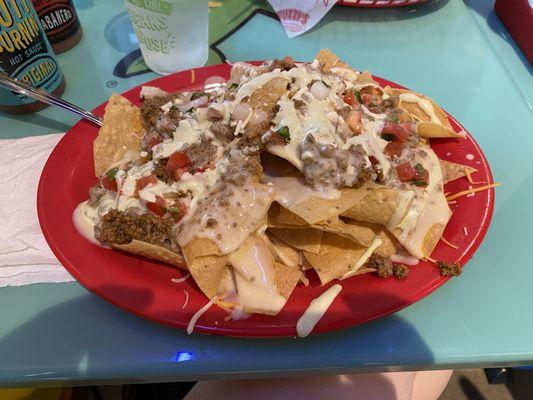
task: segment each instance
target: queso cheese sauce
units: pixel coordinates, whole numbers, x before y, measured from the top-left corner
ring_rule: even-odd
[[[297,64],[286,58],[257,66],[241,63],[234,64],[227,87],[212,88],[206,92],[168,93],[152,87],[143,87],[141,112],[146,130],[139,154],[129,154],[112,166],[90,192],[90,199],[77,208],[74,217],[75,224],[90,240],[109,245],[125,244],[134,239],[157,245],[179,254],[192,240],[207,239],[215,244],[230,269],[220,283],[214,303],[232,304],[231,312],[258,312],[275,315],[287,301],[276,284],[276,263],[281,261],[267,250],[271,244],[265,234],[267,214],[274,200],[286,208],[292,208],[312,198],[331,200],[339,199],[343,190],[369,185],[398,189],[402,196],[387,225],[410,255],[422,259],[425,234],[436,224],[446,225],[451,213],[443,194],[443,179],[438,159],[429,147],[421,145],[415,122],[400,106],[401,101],[416,102],[422,99],[403,94],[395,96],[370,79],[369,75],[344,67],[331,68],[326,74],[319,62]],[[354,276],[384,242],[377,237],[343,277]],[[302,264],[302,252],[296,252],[298,260],[290,263]],[[428,119],[436,118],[434,111],[428,109]],[[431,104],[424,103],[419,106],[425,111]],[[288,259],[290,253],[284,253],[281,262]]]

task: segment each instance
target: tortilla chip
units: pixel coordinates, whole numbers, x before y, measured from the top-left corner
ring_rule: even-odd
[[[272,234],[268,234],[267,237],[268,241],[267,244],[271,249],[276,260],[277,261],[289,267],[296,267],[300,265],[300,255],[299,251],[294,248],[287,243]]]
[[[106,107],[103,121],[103,125],[100,129],[97,137],[94,141],[93,147],[94,165],[95,175],[98,177],[105,173],[113,164],[121,160],[129,152],[139,153],[140,149],[140,142],[145,132],[142,121],[140,109],[125,98],[118,94],[113,93]]]
[[[277,103],[281,97],[286,91],[288,83],[286,79],[279,77],[275,77],[251,94],[247,104],[254,110],[254,114],[263,118],[251,119],[246,127],[246,133],[252,137],[256,134],[262,134],[269,129],[271,122],[267,115],[272,114],[277,105]]]
[[[466,176],[465,170],[468,170],[471,174],[478,171],[475,168],[465,165],[444,160],[439,160],[443,176],[444,184],[452,181]]]
[[[342,190],[340,198],[332,200],[315,197],[312,197],[300,203],[289,208],[290,211],[306,221],[310,224],[315,224],[341,214],[352,207],[363,199],[367,194],[372,192],[375,190],[373,186],[363,186],[357,189],[346,189]]]
[[[342,212],[341,216],[354,219],[360,221],[375,223],[387,226],[393,215],[395,220],[401,221],[407,212],[414,195],[414,191],[406,190],[393,189],[385,187],[374,187],[370,190],[366,191],[366,195],[348,209]]]
[[[301,277],[302,273],[299,267],[292,267],[276,262],[275,262],[274,266],[274,270],[275,274],[274,283],[280,295],[287,299],[291,296],[290,295],[296,286]]]
[[[316,54],[315,59],[319,61],[323,72],[327,73],[334,67],[348,68],[351,69],[349,65],[340,60],[337,56],[328,49],[322,49]]]
[[[318,223],[310,225],[304,220],[280,205],[277,204],[269,210],[268,220],[267,224],[269,228],[294,229],[300,229],[303,227],[324,231],[325,232],[336,233],[347,238],[351,239],[360,244],[366,246],[370,245],[375,236],[374,232],[366,226],[358,225],[356,222],[348,225],[336,216],[333,216],[326,220]]]
[[[390,88],[389,92],[393,97],[398,97],[402,94],[407,93],[411,93],[418,97],[422,99],[427,100],[432,104],[433,111],[439,120],[441,125],[446,128],[452,130],[451,126],[446,115],[442,109],[431,99],[425,95],[404,89],[396,89]],[[423,110],[417,103],[413,102],[404,101],[400,101],[400,107],[409,113],[411,117],[417,121],[424,122],[431,122],[431,117],[427,114]]]
[[[380,86],[379,85],[373,78],[370,72],[368,71],[364,71],[360,73],[356,81],[357,84],[369,84],[373,86],[376,85]]]
[[[349,270],[351,266],[355,264],[365,251],[366,247],[356,244],[351,240],[338,235],[326,232],[323,236],[319,254],[315,254],[304,251],[304,255],[307,260],[316,271],[320,279],[322,284],[326,284],[332,280],[341,278]]]
[[[430,122],[421,122],[417,124],[417,133],[420,137],[425,138],[456,138],[463,137],[463,135],[455,132],[454,130],[448,127],[440,125],[436,123]]]
[[[373,230],[358,221],[352,220],[348,223],[346,223],[338,217],[334,217],[327,220],[318,225],[313,225],[314,228],[320,229],[330,233],[335,233],[346,238],[350,239],[363,246],[369,247],[375,237],[375,234]]]
[[[267,227],[277,227],[282,228],[289,227],[305,227],[310,226],[304,219],[293,213],[276,202],[273,202],[268,212],[267,219]]]
[[[112,247],[120,250],[155,260],[168,263],[175,266],[185,269],[187,269],[187,266],[183,257],[179,254],[160,246],[133,239],[129,244],[119,245],[115,244]]]
[[[346,224],[350,226],[354,226],[358,229],[364,228],[371,231],[373,236],[368,245],[365,245],[367,248],[372,242],[376,235],[381,239],[382,243],[375,251],[375,253],[384,257],[389,258],[396,253],[396,249],[395,238],[383,227],[381,225],[358,221],[351,219],[347,219]]]
[[[438,242],[442,236],[445,226],[440,224],[435,224],[425,235],[422,247],[422,251],[425,256],[430,256]]]
[[[183,247],[183,251],[188,268],[195,281],[204,294],[210,299],[216,296],[221,281],[227,268],[227,257],[221,255],[217,245],[208,239],[202,238],[194,238]]]
[[[318,254],[320,250],[323,232],[319,230],[309,228],[301,229],[289,229],[269,228],[268,232],[297,249],[311,253]]]

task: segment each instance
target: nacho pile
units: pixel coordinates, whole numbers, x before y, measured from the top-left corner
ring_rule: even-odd
[[[462,135],[453,131],[443,111],[431,99],[414,92],[379,86],[368,72],[354,70],[325,49],[310,63],[296,63],[289,57],[255,66],[244,63],[234,63],[228,84],[205,92],[168,93],[149,86],[141,91],[142,105],[139,109],[120,95],[113,95],[106,108],[104,123],[94,144],[95,171],[100,182],[90,190],[90,198],[76,209],[98,242],[111,247],[188,269],[203,294],[235,319],[251,313],[278,315],[298,283],[307,284],[306,274],[316,273],[322,284],[367,273],[404,279],[409,269],[390,261],[397,254],[419,260],[430,256],[451,216],[442,184],[475,171],[460,165],[439,160],[428,144],[430,138],[455,138]]]

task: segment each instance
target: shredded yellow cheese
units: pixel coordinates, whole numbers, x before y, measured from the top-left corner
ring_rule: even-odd
[[[446,244],[451,247],[455,249],[457,249],[460,247],[448,241],[443,237],[441,237],[441,240]]]
[[[195,73],[194,69],[192,69],[190,70],[191,74],[191,84],[194,84],[195,82]]]
[[[424,257],[423,258],[424,261],[428,261],[434,264],[438,263],[436,262],[438,261],[428,256],[426,256]]]
[[[497,182],[497,183],[485,185],[478,187],[474,188],[470,187],[469,189],[462,191],[459,192],[447,197],[448,202],[449,202],[463,196],[471,194],[500,186],[501,186],[501,183]]]

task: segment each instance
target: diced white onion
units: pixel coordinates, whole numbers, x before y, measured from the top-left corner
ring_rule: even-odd
[[[310,91],[316,99],[321,100],[323,100],[329,96],[330,90],[322,81],[317,81],[312,84]]]
[[[251,111],[249,107],[247,105],[239,103],[235,107],[232,113],[231,114],[231,119],[233,120],[240,121],[244,121],[249,115]]]

